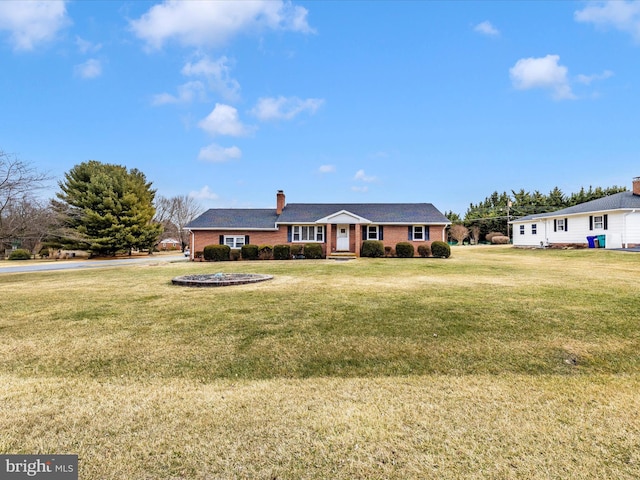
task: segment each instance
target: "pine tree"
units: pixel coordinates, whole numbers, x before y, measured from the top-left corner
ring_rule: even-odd
[[[67,227],[77,235],[74,240],[84,242],[91,254],[113,255],[118,252],[130,252],[134,249],[152,249],[162,231],[161,225],[152,221],[155,214],[154,202],[155,190],[151,190],[151,183],[146,181],[144,174],[136,169],[129,170],[119,165],[105,164],[93,160],[77,165],[65,174],[65,180],[59,183],[61,192],[57,193],[59,211],[63,212]]]

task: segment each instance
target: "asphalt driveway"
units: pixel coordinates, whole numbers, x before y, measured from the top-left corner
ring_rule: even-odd
[[[158,263],[166,262],[171,263],[181,261],[188,261],[181,252],[175,254],[159,254],[126,258],[105,259],[95,260],[64,260],[43,262],[39,261],[35,261],[31,264],[27,263],[21,263],[21,265],[9,266],[10,262],[0,262],[0,273],[12,273],[35,272],[89,268],[100,268],[127,265]]]

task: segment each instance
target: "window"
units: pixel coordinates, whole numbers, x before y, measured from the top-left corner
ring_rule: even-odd
[[[536,235],[537,233],[537,224],[532,224],[531,227],[531,233],[532,235]]]
[[[409,239],[411,240],[418,241],[422,241],[429,240],[429,232],[428,227],[427,227],[420,225],[414,225],[412,228],[412,238]]]
[[[224,244],[228,246],[232,249],[240,249],[245,243],[245,236],[224,236]]]
[[[525,225],[520,225],[519,230],[520,235],[524,235],[525,233]]]
[[[593,228],[596,229],[603,229],[604,227],[604,217],[602,216],[594,216],[593,219]]]
[[[559,231],[566,231],[566,224],[565,219],[558,219],[556,225],[557,226],[556,230]]]
[[[379,238],[379,227],[377,226],[369,226],[365,228],[367,228],[366,235],[366,239],[369,240],[378,240]]]
[[[293,226],[292,233],[292,242],[324,242],[324,226],[313,226],[297,225]]]

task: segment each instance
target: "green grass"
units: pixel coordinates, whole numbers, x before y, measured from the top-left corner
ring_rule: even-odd
[[[81,454],[81,478],[636,478],[640,473],[640,425],[639,412],[640,332],[639,255],[598,250],[565,251],[456,247],[450,259],[363,259],[347,262],[320,261],[184,263],[69,271],[0,275],[0,404],[8,414],[0,423],[0,453],[60,452]],[[169,280],[176,275],[220,272],[272,273],[274,280],[251,285],[202,289],[173,286]]]

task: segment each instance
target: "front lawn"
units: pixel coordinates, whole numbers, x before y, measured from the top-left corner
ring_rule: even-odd
[[[455,247],[450,259],[361,259],[354,261],[273,261],[163,264],[87,270],[0,275],[0,409],[0,453],[77,453],[80,457],[80,479],[336,478],[637,478],[640,474],[640,378],[639,291],[640,255],[598,250],[565,251],[517,250],[507,247]],[[174,275],[217,272],[269,273],[276,277],[272,281],[233,287],[200,289],[171,286]]]

